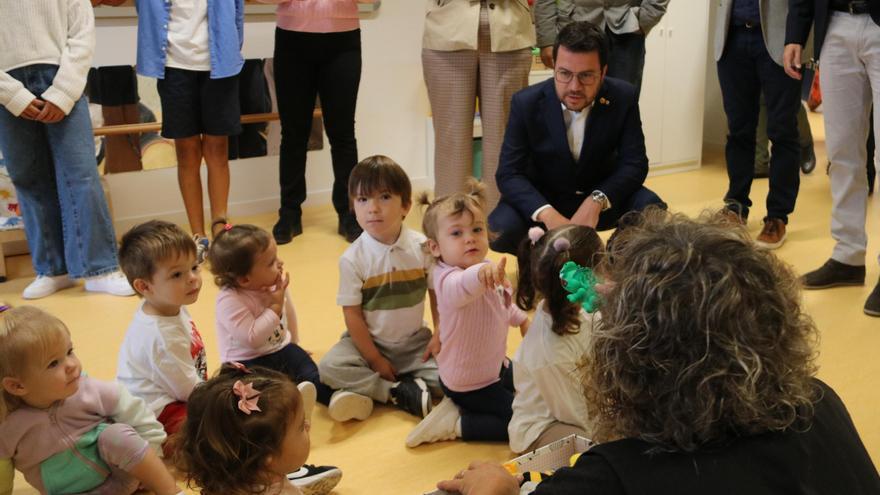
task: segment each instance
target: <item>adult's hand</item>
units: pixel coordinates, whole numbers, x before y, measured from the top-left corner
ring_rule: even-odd
[[[461,471],[455,475],[454,479],[441,481],[436,485],[439,489],[451,492],[460,493],[464,495],[517,495],[519,491],[519,482],[517,478],[508,473],[508,471],[499,464],[479,461],[473,461],[467,469]]]
[[[571,223],[578,225],[594,228],[596,228],[602,208],[602,205],[588,196],[583,202],[571,219]]]
[[[540,55],[542,62],[547,68],[552,69],[554,68],[553,53],[552,55],[553,47],[551,46],[547,46],[540,49]]]
[[[48,101],[45,101],[41,111],[35,120],[37,120],[47,124],[56,123],[62,120],[66,116],[64,112],[54,104]]]
[[[546,227],[547,230],[551,230],[557,227],[571,223],[569,219],[560,214],[555,208],[550,207],[544,209],[539,213],[537,218],[539,222],[543,223]]]
[[[44,101],[36,98],[24,109],[20,115],[23,118],[30,120],[36,120],[40,113],[45,103]]]
[[[787,75],[797,80],[801,80],[802,76],[800,72],[802,52],[803,48],[800,44],[793,43],[785,45],[783,55],[783,67]]]

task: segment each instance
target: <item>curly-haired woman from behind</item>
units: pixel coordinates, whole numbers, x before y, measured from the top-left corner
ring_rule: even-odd
[[[815,378],[815,325],[802,310],[798,283],[791,270],[771,254],[757,250],[744,231],[715,218],[690,219],[661,212],[649,212],[636,224],[620,232],[599,268],[613,284],[603,297],[601,322],[594,328],[582,369],[582,383],[600,444],[538,485],[535,495],[601,494],[668,494],[685,495],[709,493],[764,495],[785,493],[880,494],[880,478],[842,401],[829,386]],[[467,494],[518,494],[517,480],[495,464],[475,463],[451,480],[440,482],[442,488]]]

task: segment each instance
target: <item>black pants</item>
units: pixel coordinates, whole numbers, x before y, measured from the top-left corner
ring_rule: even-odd
[[[797,114],[800,103],[800,83],[786,75],[782,67],[775,63],[768,54],[760,27],[749,28],[731,25],[724,52],[717,66],[724,108],[727,115],[729,131],[726,147],[726,157],[729,180],[729,188],[724,200],[733,209],[741,209],[741,214],[746,218],[752,204],[749,195],[754,173],[755,142],[760,96],[763,91],[767,109],[767,135],[772,144],[769,177],[769,193],[767,199],[767,216],[787,222],[788,216],[794,209],[799,187],[800,146],[797,124]]]
[[[614,33],[606,26],[606,36],[609,42],[609,52],[607,76],[624,80],[636,86],[636,92],[637,98],[640,93],[645,57],[645,36],[640,33],[632,33],[618,34]]]
[[[281,204],[279,216],[290,221],[299,221],[301,214],[301,206],[306,198],[305,170],[307,149],[316,97],[320,97],[323,119],[331,150],[334,179],[332,201],[337,213],[341,215],[349,211],[347,188],[349,175],[356,164],[358,155],[354,124],[356,104],[361,72],[361,51],[360,30],[335,33],[304,33],[276,28],[274,59],[276,93],[282,128],[280,155],[280,174]]]
[[[544,225],[523,216],[511,203],[508,203],[502,195],[501,201],[491,213],[488,218],[490,230],[498,235],[490,244],[493,251],[517,255],[520,243],[527,237],[528,230],[532,227]],[[618,203],[613,203],[611,208],[600,214],[596,230],[602,231],[617,228],[621,218],[628,213],[641,211],[652,205],[666,210],[667,206],[656,193],[645,187],[641,187],[634,194]],[[574,211],[559,211],[567,217],[573,216]]]
[[[321,382],[318,367],[309,354],[296,344],[290,343],[279,351],[241,362],[248,366],[262,366],[286,374],[297,383],[304,381],[312,382],[317,390],[317,401],[328,406],[333,390]]]
[[[451,399],[460,408],[461,418],[462,440],[475,440],[508,441],[508,432],[507,428],[512,416],[512,404],[514,393],[512,363],[508,362],[506,366],[502,366],[500,373],[500,381],[480,389],[467,392],[457,392],[449,390],[441,381],[440,385],[445,395]]]

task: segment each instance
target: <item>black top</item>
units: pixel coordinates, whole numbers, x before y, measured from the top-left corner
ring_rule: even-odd
[[[754,22],[760,24],[760,13],[758,0],[734,0],[732,8],[731,22],[735,24],[742,24],[748,21]]]
[[[805,432],[790,431],[737,438],[722,448],[688,454],[674,453],[646,454],[652,444],[636,439],[626,439],[598,445],[580,457],[574,467],[561,469],[537,487],[535,495],[572,495],[576,494],[679,495],[771,495],[795,494],[838,495],[880,495],[880,477],[864,447],[845,407],[834,391],[820,381],[815,380],[825,394],[817,404],[811,427]]]

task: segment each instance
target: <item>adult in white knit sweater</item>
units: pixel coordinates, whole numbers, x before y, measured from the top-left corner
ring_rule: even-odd
[[[0,149],[19,198],[33,264],[37,277],[23,292],[24,299],[37,299],[74,285],[73,279],[86,278],[85,289],[117,295],[132,295],[133,291],[118,269],[115,237],[106,201],[97,174],[91,125],[86,102],[82,96],[95,45],[92,7],[88,0],[0,0]]]

